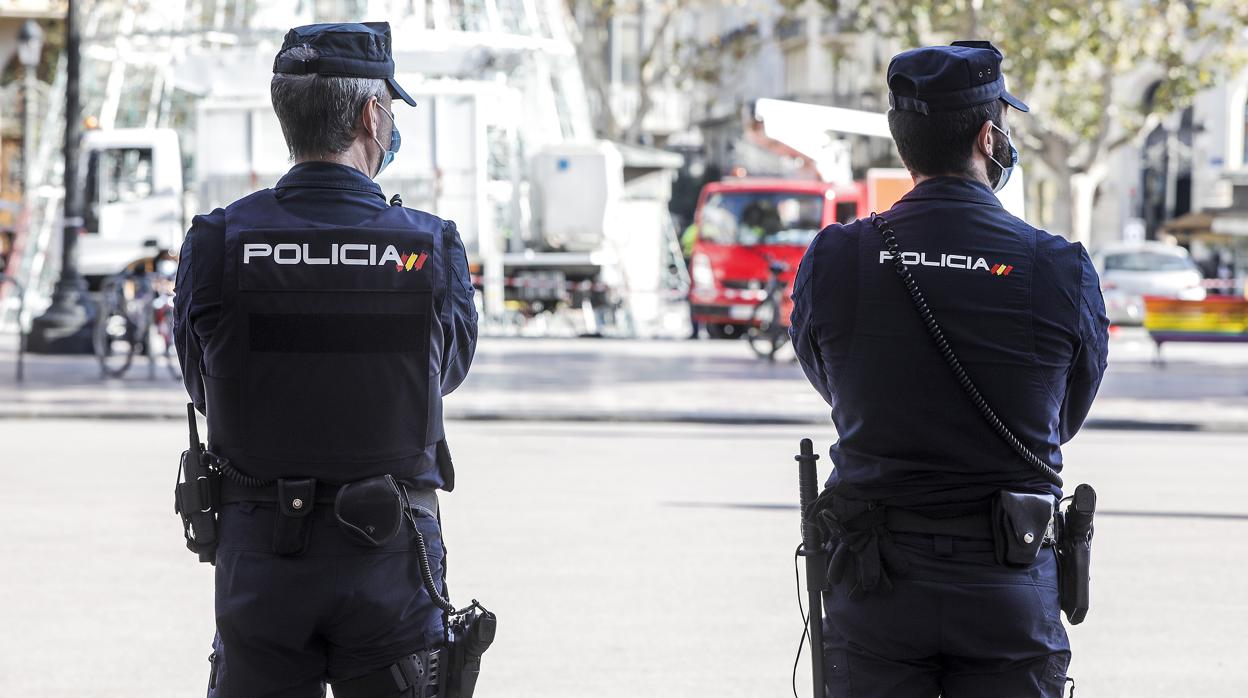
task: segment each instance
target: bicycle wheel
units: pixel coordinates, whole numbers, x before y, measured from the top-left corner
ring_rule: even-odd
[[[148,344],[152,357],[161,356],[172,378],[181,381],[182,374],[176,351],[173,332],[173,312],[172,305],[156,308],[153,322],[150,326]]]
[[[128,304],[119,287],[114,283],[108,283],[103,294],[103,300],[93,333],[93,349],[105,377],[121,378],[130,367],[138,344],[134,327],[128,312]]]
[[[757,356],[770,360],[774,360],[775,355],[788,339],[786,330],[779,320],[780,313],[778,299],[773,296],[761,302],[753,311],[750,325],[747,332],[747,337],[751,348]]]

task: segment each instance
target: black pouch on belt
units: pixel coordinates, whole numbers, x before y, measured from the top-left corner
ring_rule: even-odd
[[[381,547],[395,537],[402,526],[405,501],[392,475],[386,474],[346,484],[341,487],[335,499],[335,516],[338,522],[353,541],[367,547]]]
[[[1044,541],[1054,514],[1054,501],[1051,496],[1038,494],[1006,491],[999,491],[993,502],[992,513],[994,548],[998,563],[1007,565],[1026,566],[1034,562]]]
[[[273,547],[275,555],[292,556],[301,554],[306,547],[310,530],[310,522],[307,517],[313,509],[315,502],[316,480],[308,478],[300,479],[281,479],[277,480],[278,502],[278,511],[276,516]]]

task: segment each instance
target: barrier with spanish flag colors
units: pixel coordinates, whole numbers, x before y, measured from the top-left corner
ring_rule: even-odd
[[[1145,296],[1144,327],[1156,343],[1183,341],[1214,342],[1248,342],[1248,299],[1232,297],[1212,296],[1200,301],[1189,301],[1158,297]]]

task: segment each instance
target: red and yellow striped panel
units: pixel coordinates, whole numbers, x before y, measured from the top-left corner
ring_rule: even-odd
[[[1248,334],[1248,300],[1224,297],[1212,297],[1203,301],[1187,301],[1154,297],[1145,297],[1144,327],[1151,332],[1207,333],[1214,335],[1227,335]]]

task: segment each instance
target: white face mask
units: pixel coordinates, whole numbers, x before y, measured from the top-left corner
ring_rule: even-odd
[[[1012,142],[1009,132],[1003,130],[994,123],[991,123],[992,127],[1004,135],[1008,146],[1010,163],[1008,167],[999,162],[990,152],[987,157],[1000,168],[1001,172],[997,181],[992,184],[994,193],[1000,192],[1006,185],[1009,180],[1013,170],[1018,164],[1019,157],[1018,152]]]

